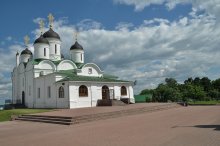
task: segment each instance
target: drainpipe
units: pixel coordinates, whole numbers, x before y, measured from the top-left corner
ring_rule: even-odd
[[[92,87],[90,83],[90,88],[91,100],[91,108],[92,106],[92,101],[93,103],[92,98],[93,100],[92,95]]]

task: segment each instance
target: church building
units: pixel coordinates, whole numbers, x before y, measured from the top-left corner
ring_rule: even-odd
[[[33,42],[34,50],[34,54],[29,50],[28,45],[29,38],[25,36],[26,48],[19,54],[17,51],[16,58],[16,65],[13,70],[12,75],[12,98],[13,104],[22,104],[29,108],[69,108],[92,107],[97,106],[98,100],[120,100],[127,99],[130,103],[134,103],[133,86],[133,81],[128,81],[120,80],[115,76],[106,74],[94,63],[84,63],[84,48],[78,43],[77,38],[73,45],[69,49],[69,58],[64,58],[61,52],[61,48],[62,42],[59,34],[54,31],[52,25],[53,17],[50,13],[49,17],[50,26],[49,30],[43,33],[43,21],[41,21],[41,35]]]

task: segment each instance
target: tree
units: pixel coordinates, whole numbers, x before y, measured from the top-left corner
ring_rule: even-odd
[[[220,90],[220,78],[218,79],[217,79],[213,81],[212,80],[212,84],[213,88],[218,90],[219,92]]]
[[[183,84],[192,84],[193,82],[193,80],[191,76],[190,78],[189,78],[183,82],[185,83]]]
[[[194,85],[198,85],[199,87],[200,83],[200,79],[201,78],[197,77],[193,80],[193,83]]]
[[[145,89],[141,91],[140,95],[152,94],[150,95],[152,95],[154,91],[153,89]]]
[[[201,86],[193,85],[187,84],[189,85],[186,85],[185,89],[183,94],[184,94],[183,96],[188,99],[191,98],[189,99],[199,100],[203,100],[206,95],[206,94]]]
[[[166,78],[165,81],[167,86],[172,88],[176,88],[178,84],[177,85],[177,81],[173,78]]]
[[[208,77],[203,77],[200,81],[200,85],[203,86],[204,90],[204,91],[208,92],[211,88],[212,87],[211,84],[212,86],[211,81]]]

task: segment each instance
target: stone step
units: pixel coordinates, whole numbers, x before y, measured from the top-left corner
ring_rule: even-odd
[[[42,115],[38,115],[29,114],[25,115],[21,115],[24,117],[37,117],[41,118],[39,117],[46,118],[55,119],[59,118],[66,119],[72,119],[72,117],[62,116],[56,116]]]
[[[116,111],[111,112],[101,113],[86,115],[71,117],[54,116],[38,115],[25,115],[19,116],[16,120],[30,121],[37,122],[41,122],[57,124],[62,124],[67,125],[83,123],[100,120],[115,118],[132,115],[158,111],[174,108],[181,107],[180,105],[171,103],[171,104],[162,105],[147,107],[131,109]]]
[[[18,117],[19,118],[26,119],[24,118],[29,119],[31,119],[38,120],[36,119],[41,120],[48,120],[66,122],[73,122],[73,121],[72,117],[67,118],[59,117],[53,117],[53,118],[45,116],[39,116],[29,115],[31,116],[27,115],[23,115]]]
[[[111,99],[101,99],[103,100],[98,100],[97,102],[97,106],[122,106],[127,105],[125,103],[119,100]]]
[[[106,113],[102,113],[90,115],[81,116],[77,117],[74,117],[74,124],[83,123],[93,121],[105,119],[114,118],[125,116],[137,114],[139,114],[143,113],[156,111],[169,109],[173,108],[180,107],[179,105],[171,105],[173,106],[168,105],[170,106],[164,106],[160,107],[160,106],[151,108],[153,107],[143,108],[133,109],[118,111],[110,112]]]
[[[27,118],[20,117],[16,118],[16,120],[25,121],[37,122],[48,123],[55,124],[68,125],[72,125],[73,123],[74,122],[60,121],[53,120],[47,119],[39,119]]]

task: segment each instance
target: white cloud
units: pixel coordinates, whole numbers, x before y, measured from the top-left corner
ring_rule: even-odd
[[[168,10],[172,10],[173,9],[179,4],[192,4],[193,9],[198,12],[199,11],[203,10],[209,15],[214,15],[219,21],[220,7],[220,1],[218,0],[112,0],[116,3],[129,5],[133,5],[135,7],[135,11],[140,11],[144,9],[144,8],[149,6],[153,4],[160,5],[164,4],[168,9]]]

